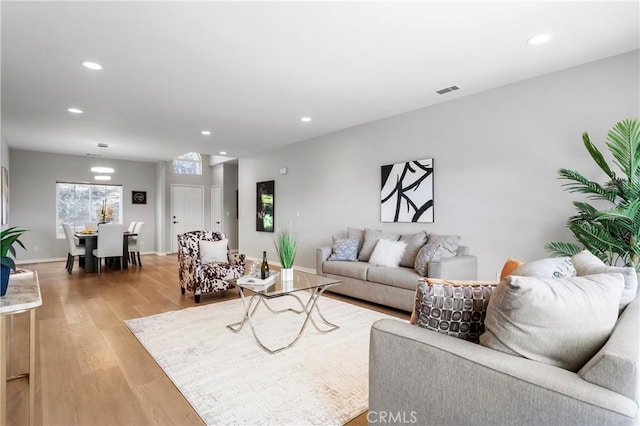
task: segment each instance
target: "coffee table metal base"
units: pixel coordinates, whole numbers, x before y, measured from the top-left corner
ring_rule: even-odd
[[[227,328],[236,333],[242,330],[246,322],[248,322],[254,337],[260,347],[270,354],[274,354],[292,347],[300,338],[309,322],[321,333],[328,333],[339,328],[339,326],[328,321],[321,313],[317,302],[322,293],[326,290],[327,287],[318,287],[310,290],[311,294],[309,299],[305,304],[295,293],[288,293],[279,297],[292,297],[297,300],[301,308],[300,310],[290,308],[278,310],[271,308],[267,302],[269,298],[257,293],[251,296],[248,302],[245,296],[243,288],[237,286],[245,312],[242,321],[227,325]],[[268,348],[260,339],[257,334],[251,319],[254,314],[261,303],[270,311],[276,314],[287,312],[293,312],[297,314],[306,314],[304,321],[297,335],[291,342],[281,347],[274,349]],[[318,326],[311,314],[315,311],[324,324],[329,327],[324,329]]]

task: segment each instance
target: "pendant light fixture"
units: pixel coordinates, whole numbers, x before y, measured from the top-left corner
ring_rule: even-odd
[[[91,172],[99,174],[94,176],[95,181],[96,180],[106,181],[111,180],[111,176],[108,174],[114,173],[114,169],[110,167],[106,167],[102,165],[102,153],[104,148],[108,148],[108,144],[104,143],[98,143],[97,145],[101,153],[98,156],[98,165],[91,168]]]

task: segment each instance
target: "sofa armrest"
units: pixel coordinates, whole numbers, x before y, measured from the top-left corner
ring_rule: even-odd
[[[427,277],[432,278],[438,278],[454,280],[477,280],[477,257],[472,255],[456,256],[444,258],[437,261],[432,261],[428,263],[427,273]]]
[[[632,424],[638,409],[637,403],[629,398],[583,380],[575,373],[549,365],[510,355],[469,342],[425,329],[394,319],[383,319],[373,324],[371,329],[369,375],[369,422],[386,424],[400,416],[422,425],[484,424]]]
[[[316,273],[317,275],[321,275],[323,274],[322,269],[322,263],[328,259],[332,252],[332,248],[330,247],[320,247],[316,249]]]

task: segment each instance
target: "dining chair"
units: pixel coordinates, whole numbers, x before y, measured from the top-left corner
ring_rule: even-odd
[[[76,256],[80,257],[85,255],[85,247],[76,243],[76,240],[70,225],[63,223],[62,225],[65,236],[68,246],[68,254],[66,268],[69,274],[71,274],[73,269],[73,265],[75,261]]]
[[[135,227],[138,222],[134,221],[132,221],[129,225],[127,231],[131,233],[134,232],[135,228]]]
[[[142,233],[144,226],[144,222],[136,222],[136,226],[132,232],[138,235],[129,237],[129,247],[128,245],[129,256],[131,263],[136,264],[140,267],[142,266],[140,256],[140,248],[142,244]],[[135,258],[137,254],[137,259]]]
[[[124,246],[123,241],[124,225],[120,224],[102,224],[98,227],[97,242],[97,248],[93,250],[93,255],[98,258],[98,274],[101,274],[102,263],[102,259],[110,257],[116,257],[120,258],[120,270],[123,271],[124,253]]]

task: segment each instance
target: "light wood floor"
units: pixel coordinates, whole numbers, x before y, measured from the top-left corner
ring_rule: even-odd
[[[182,297],[177,282],[177,257],[173,255],[163,256],[147,255],[142,258],[143,268],[132,267],[125,272],[107,271],[99,277],[95,274],[85,274],[77,265],[70,276],[66,271],[63,262],[20,265],[25,268],[38,271],[43,301],[43,305],[37,309],[36,354],[36,425],[202,425],[203,422],[160,368],[125,326],[123,320],[165,312],[195,305],[193,297],[188,294]],[[11,354],[14,374],[28,371],[28,314],[15,315],[9,333],[13,338]],[[7,383],[8,425],[24,425],[28,423],[28,379],[20,379]],[[335,295],[330,296],[405,319],[409,314]],[[235,289],[220,294],[203,296],[200,305],[238,298]],[[365,413],[349,423],[350,426],[367,425]]]

